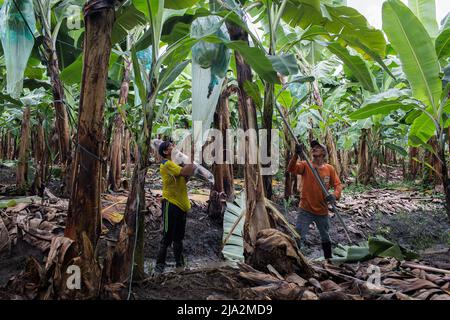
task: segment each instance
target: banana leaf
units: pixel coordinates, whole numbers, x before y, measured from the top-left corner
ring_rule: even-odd
[[[243,243],[243,230],[245,219],[245,211],[246,207],[245,203],[245,192],[241,192],[233,202],[227,202],[227,206],[224,214],[223,229],[223,245],[222,254],[226,260],[234,262],[240,262],[244,261],[243,250],[244,252]]]
[[[36,196],[29,196],[31,197],[26,197],[11,199],[4,200],[0,200],[0,209],[9,208],[9,207],[13,207],[20,203],[31,203],[39,201],[43,200],[41,199],[43,198]]]
[[[356,246],[348,246],[338,245],[338,247],[333,250],[334,257],[331,261],[338,263],[363,261],[377,257],[392,257],[400,261],[412,259],[415,259],[419,256],[414,252],[409,250],[379,235],[373,237],[369,237],[368,241],[362,242]]]

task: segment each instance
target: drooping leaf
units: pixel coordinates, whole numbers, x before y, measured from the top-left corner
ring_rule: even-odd
[[[161,73],[160,79],[159,90],[163,90],[175,81],[175,80],[181,73],[190,62],[190,60],[186,60],[180,63],[176,63],[169,66]]]
[[[20,106],[21,104],[20,100],[12,98],[11,96],[7,94],[2,94],[4,93],[0,92],[0,100],[2,103],[3,105],[4,101],[5,101],[9,102],[15,105]]]
[[[225,42],[226,46],[231,49],[236,50],[242,55],[245,60],[263,80],[267,81],[271,83],[275,83],[279,82],[275,71],[270,60],[266,57],[263,51],[258,48],[254,47],[249,47],[247,43],[240,41],[233,41]]]
[[[399,100],[384,100],[379,102],[371,103],[365,105],[356,111],[352,112],[349,116],[352,120],[364,119],[370,117],[374,115],[386,115],[396,110],[402,109],[406,111],[411,110],[417,107],[417,105],[413,103],[405,101]]]
[[[320,0],[288,0],[282,17],[284,21],[285,21],[293,27],[299,26],[303,29],[305,29],[311,25],[318,24],[322,21],[322,17],[320,4]]]
[[[268,58],[272,64],[274,69],[281,74],[285,76],[292,75],[294,75],[298,73],[298,67],[296,59],[294,55],[292,54],[285,54],[283,55],[276,55],[268,56]]]
[[[325,5],[326,9],[331,19],[327,20],[325,27],[329,32],[338,35],[340,35],[351,41],[350,45],[358,49],[358,42],[364,45],[365,48],[369,48],[380,57],[384,57],[386,52],[386,42],[383,34],[381,31],[374,28],[369,25],[366,18],[354,8],[343,6],[336,7]],[[364,50],[360,49],[360,53],[364,54]]]
[[[334,54],[339,57],[347,67],[351,70],[353,74],[356,78],[366,90],[371,91],[375,91],[376,83],[375,85],[374,80],[368,67],[364,60],[360,57],[355,55],[351,55],[348,50],[337,43],[328,43],[327,48]]]
[[[408,152],[402,147],[398,145],[393,144],[388,142],[386,142],[385,144],[384,142],[384,146],[398,153],[404,157],[406,157],[408,154]]]
[[[436,128],[433,122],[434,121],[430,119],[430,117],[423,113],[419,116],[419,117],[415,119],[411,126],[409,135],[412,136],[419,138],[423,143],[427,143],[432,136],[436,134]],[[415,146],[417,146],[417,143],[410,139],[410,141],[414,143],[414,147]]]
[[[63,69],[60,75],[60,77],[65,84],[70,85],[76,84],[81,82],[81,77],[83,65],[83,55],[80,55],[72,64]]]
[[[170,44],[174,43],[189,34],[190,30],[190,23],[178,22],[170,30],[170,32],[164,33],[165,23],[163,30],[163,34],[161,38],[162,41],[170,45]]]
[[[411,96],[411,91],[408,89],[402,89],[392,88],[387,90],[371,96],[368,98],[364,100],[364,105],[369,104],[371,104],[383,101],[392,100],[399,100],[399,101],[407,98]]]
[[[363,43],[359,37],[343,35],[339,35],[339,38],[343,39],[347,44],[354,48],[358,50],[358,52],[363,54],[366,58],[369,57],[378,63],[391,77],[395,79],[396,78],[392,72],[386,65],[383,60],[383,57],[379,55],[379,54],[369,47]]]
[[[439,78],[439,73],[440,69],[435,49],[433,43],[424,26],[414,14],[399,0],[389,0],[383,3],[383,27],[392,45],[398,54],[402,63],[402,67],[412,88],[414,97],[422,101],[428,106],[432,106],[436,111],[442,90]]]
[[[143,12],[137,10],[135,6],[133,4],[126,6],[122,6],[116,13],[116,20],[115,20],[111,36],[111,44],[113,45],[126,39],[127,35],[131,30],[137,26],[143,26],[147,24],[147,20]]]
[[[322,36],[329,37],[329,33],[323,26],[317,25],[312,25],[302,34],[301,39],[302,40],[311,40],[315,37],[318,36]]]

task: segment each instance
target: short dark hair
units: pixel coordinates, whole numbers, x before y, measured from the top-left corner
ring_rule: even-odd
[[[170,141],[165,141],[161,143],[159,147],[158,151],[160,155],[161,156],[165,158],[167,156],[164,153],[169,147],[170,146],[172,142]]]

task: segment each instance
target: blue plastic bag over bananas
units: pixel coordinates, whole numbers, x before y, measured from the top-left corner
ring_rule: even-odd
[[[25,70],[34,45],[34,38],[32,32],[36,31],[36,22],[34,14],[33,0],[19,0],[21,1],[6,0],[3,5],[0,11],[0,36],[5,58],[5,62],[7,71],[7,91],[13,98],[19,98],[23,88],[23,79]]]
[[[194,130],[194,143],[203,144],[207,137],[207,131],[210,127],[220,94],[225,76],[229,66],[231,54],[230,50],[223,43],[212,43],[204,41],[200,41],[192,47],[192,122],[202,122],[202,130],[201,134]],[[214,34],[219,38],[225,41],[229,41],[229,35],[222,18],[218,16],[210,15],[212,16],[200,17],[193,21],[191,28],[191,37],[199,39],[204,36]]]

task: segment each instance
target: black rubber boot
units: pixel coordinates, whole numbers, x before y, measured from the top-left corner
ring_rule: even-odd
[[[322,242],[322,247],[324,254],[324,258],[327,259],[331,259],[332,257],[332,249],[331,242]]]
[[[155,270],[156,272],[161,273],[163,272],[166,264],[165,264],[167,253],[167,246],[163,244],[161,244],[158,254],[156,263]]]
[[[185,265],[185,261],[182,253],[183,249],[183,247],[182,242],[174,242],[173,245],[175,261],[176,261],[176,266],[177,268],[186,266]]]

